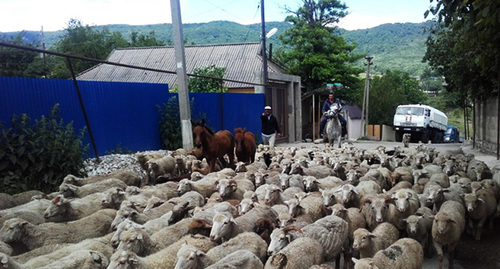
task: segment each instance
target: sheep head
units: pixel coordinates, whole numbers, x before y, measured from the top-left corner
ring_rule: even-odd
[[[217,212],[214,216],[213,218],[212,227],[210,234],[210,240],[214,242],[223,242],[229,239],[234,228],[235,227],[232,226],[237,225],[234,220],[234,219],[231,215],[227,213]]]

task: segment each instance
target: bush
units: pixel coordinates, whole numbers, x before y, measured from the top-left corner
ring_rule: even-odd
[[[49,117],[43,116],[32,125],[31,120],[26,114],[12,116],[11,122],[12,128],[7,128],[0,122],[0,188],[3,192],[12,194],[33,189],[40,190],[47,193],[55,191],[67,174],[73,174],[79,176],[84,176],[84,154],[89,146],[82,147],[82,141],[85,129],[81,130],[79,136],[75,133],[72,122],[65,125],[60,113],[59,104],[52,106]]]

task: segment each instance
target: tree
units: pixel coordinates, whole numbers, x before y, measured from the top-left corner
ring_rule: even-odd
[[[434,67],[447,72],[446,79],[452,91],[460,91],[462,96],[470,96],[474,98],[489,97],[495,85],[499,87],[500,65],[500,34],[500,18],[498,14],[500,3],[496,0],[437,0],[435,5],[426,14],[432,13],[442,25],[434,31],[435,35],[430,37],[427,43],[427,51],[425,59]],[[438,54],[448,49],[450,53]]]
[[[156,31],[152,31],[147,35],[139,34],[139,33],[135,31],[130,34],[131,43],[130,41],[129,46],[132,47],[143,47],[160,46],[164,46],[167,44],[166,43],[160,40],[156,39],[155,32]]]
[[[113,49],[117,47],[127,47],[127,43],[120,33],[110,33],[106,26],[101,32],[87,25],[83,26],[80,20],[70,19],[68,26],[65,30],[65,33],[60,40],[54,45],[56,51],[63,53],[98,59],[104,60]],[[68,78],[72,75],[66,65],[66,59],[59,57],[55,59],[56,63],[51,75],[52,77],[61,78]],[[94,62],[87,61],[71,60],[75,73],[79,73],[95,65]]]
[[[420,90],[418,81],[410,76],[407,72],[387,70],[382,76],[374,76],[370,84],[369,111],[370,113],[369,118],[370,124],[381,124],[392,125],[394,113],[398,105],[405,104],[411,104],[424,103],[428,100],[426,94]]]
[[[353,44],[349,44],[336,32],[336,28],[333,24],[346,15],[345,9],[348,8],[337,0],[302,0],[304,5],[296,11],[286,10],[292,14],[284,20],[291,23],[292,27],[286,30],[279,38],[285,48],[278,52],[276,58],[279,63],[284,66],[287,73],[300,76],[306,92],[323,87],[332,82],[341,83],[347,88],[354,88],[358,80],[357,75],[364,71],[359,68],[354,67],[353,63],[362,57],[361,55],[356,55],[352,53],[355,47]]]
[[[15,77],[40,77],[44,70],[43,66],[39,66],[36,68],[30,68],[30,66],[40,62],[40,58],[39,53],[11,48],[4,47],[0,47],[0,76]],[[25,32],[23,31],[12,37],[0,36],[0,41],[29,47],[37,47],[37,43],[29,43],[24,40]]]
[[[196,77],[189,77],[188,82],[190,92],[220,92],[221,88],[220,81],[219,79],[222,79],[226,72],[226,68],[222,67],[217,67],[213,64],[206,67],[200,68],[195,68],[193,72],[196,75],[217,78],[215,79]],[[222,91],[228,91],[225,87]]]

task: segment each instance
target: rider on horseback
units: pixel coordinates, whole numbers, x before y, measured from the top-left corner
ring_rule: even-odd
[[[334,94],[333,91],[330,91],[328,98],[325,102],[322,109],[323,115],[321,119],[320,126],[320,136],[324,135],[323,134],[324,128],[327,121],[327,117],[325,115],[328,110],[330,110],[330,106],[334,103],[340,103],[340,101],[338,98],[334,98]],[[344,117],[339,113],[338,116],[340,122],[342,126],[342,137],[344,137],[347,133],[346,125],[346,121]]]

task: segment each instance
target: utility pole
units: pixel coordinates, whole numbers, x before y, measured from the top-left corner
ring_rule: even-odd
[[[183,146],[184,149],[189,149],[193,147],[193,142],[191,120],[188,89],[185,56],[184,43],[180,6],[180,0],[170,0],[171,5],[172,21],[173,34],[175,54],[177,79],[179,92],[178,94],[179,98],[179,105],[180,115]]]
[[[266,49],[266,40],[265,19],[264,0],[261,0],[261,27],[262,49],[263,68],[262,77],[262,82],[265,86],[264,87],[265,105],[273,105],[269,103],[270,101],[270,93],[268,87],[268,67]]]
[[[370,80],[370,67],[373,63],[370,61],[374,58],[371,56],[366,56],[365,58],[367,61],[366,65],[367,67],[366,77],[365,84],[363,99],[363,103],[361,121],[361,135],[366,137],[367,135],[368,122],[369,106],[369,102]],[[364,118],[364,123],[363,121]]]

